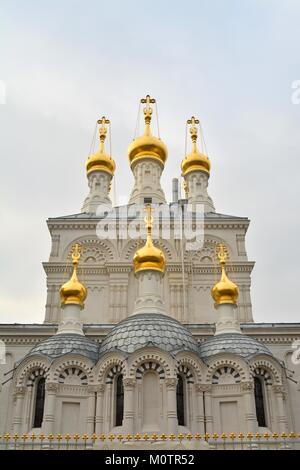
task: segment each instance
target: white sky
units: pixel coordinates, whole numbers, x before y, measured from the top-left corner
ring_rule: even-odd
[[[1,0],[0,5],[0,102],[5,85],[5,103],[0,104],[0,152],[1,160],[0,183],[0,322],[43,322],[46,296],[45,276],[41,263],[49,258],[50,238],[45,222],[47,218],[79,212],[88,190],[84,165],[88,153],[96,119],[104,114],[112,119],[113,155],[117,163],[116,188],[122,200],[129,195],[133,180],[127,160],[127,147],[133,136],[139,99],[148,92],[158,99],[161,136],[168,146],[169,158],[163,177],[164,190],[170,198],[172,177],[179,176],[179,166],[183,155],[185,120],[194,113],[201,119],[212,164],[209,191],[218,212],[249,217],[251,221],[247,241],[249,259],[256,261],[252,279],[252,302],[255,321],[299,321],[298,295],[299,287],[299,194],[300,104],[292,104],[292,83],[300,78],[300,1],[274,0],[192,0],[185,2],[175,0],[63,1]]]

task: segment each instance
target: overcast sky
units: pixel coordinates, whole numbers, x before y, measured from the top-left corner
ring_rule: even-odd
[[[201,119],[212,164],[209,192],[214,201],[217,212],[250,217],[251,223],[247,236],[248,259],[256,261],[252,277],[253,314],[256,321],[299,322],[299,290],[300,236],[299,232],[300,106],[292,103],[293,82],[300,79],[300,0],[190,0],[186,2],[175,0],[78,1],[74,0],[0,0],[0,13],[0,151],[1,159],[0,182],[0,322],[43,322],[46,296],[46,279],[41,263],[49,258],[50,238],[46,224],[46,218],[79,212],[88,190],[84,165],[90,146],[96,119],[106,113],[112,121],[112,141],[113,155],[117,163],[116,190],[122,202],[129,194],[133,181],[127,158],[127,146],[133,138],[139,99],[148,92],[158,100],[161,136],[168,146],[169,156],[162,180],[165,191],[170,199],[172,177],[179,176],[179,167],[184,151],[185,120],[194,113]]]

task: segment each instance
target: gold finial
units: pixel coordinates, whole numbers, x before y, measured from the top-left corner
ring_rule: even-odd
[[[83,308],[85,300],[87,296],[87,290],[85,286],[78,280],[77,273],[78,264],[81,256],[81,246],[77,243],[72,246],[71,252],[71,256],[73,265],[73,272],[71,277],[69,281],[62,285],[60,290],[61,302],[62,307],[66,305],[71,304],[80,305],[81,308]]]
[[[165,268],[165,258],[164,253],[153,245],[152,237],[153,217],[152,213],[153,211],[151,204],[147,204],[145,208],[146,215],[144,219],[146,225],[147,231],[147,237],[146,244],[141,249],[137,250],[133,258],[133,261],[135,273],[146,269],[159,271],[163,273]]]
[[[191,137],[193,144],[196,144],[198,136],[198,130],[197,126],[199,123],[199,119],[198,119],[193,116],[191,118],[187,120],[187,124],[191,125],[190,129],[189,129],[191,136]]]
[[[156,100],[148,94],[146,97],[141,99],[140,102],[146,105],[143,110],[144,115],[145,125],[144,134],[139,137],[135,138],[129,146],[128,151],[129,160],[131,165],[132,170],[134,168],[135,164],[143,159],[153,159],[158,162],[163,168],[167,157],[167,149],[165,145],[160,138],[152,135],[150,125],[153,112],[152,104],[156,103]]]
[[[104,144],[107,134],[107,129],[106,125],[110,124],[110,120],[104,116],[96,122],[100,126],[99,129],[100,144],[99,149],[96,153],[92,155],[87,159],[86,163],[87,175],[94,171],[103,171],[109,174],[109,175],[113,176],[115,171],[115,163],[111,156],[105,153],[105,148]]]
[[[228,258],[228,253],[226,248],[224,244],[220,243],[217,247],[217,256],[221,265],[225,265]]]
[[[149,94],[145,96],[147,97],[141,99],[141,103],[146,105],[143,110],[144,114],[145,122],[145,135],[150,135],[150,124],[153,111],[152,107],[149,105],[156,103],[156,101],[153,97],[152,99]]]
[[[217,255],[219,262],[221,266],[221,278],[219,282],[212,288],[212,296],[215,301],[217,305],[222,304],[232,304],[236,305],[239,293],[237,285],[230,280],[227,276],[226,272],[225,267],[228,257],[228,253],[227,249],[225,245],[221,243],[217,247]]]
[[[184,157],[181,163],[182,175],[184,177],[189,173],[195,171],[201,171],[209,174],[210,170],[210,162],[207,156],[199,151],[197,146],[198,132],[198,126],[200,122],[199,119],[193,116],[187,120],[187,125],[190,125],[189,131],[191,136],[192,144],[192,152]]]

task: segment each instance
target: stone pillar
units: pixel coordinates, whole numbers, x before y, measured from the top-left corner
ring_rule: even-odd
[[[74,304],[67,304],[62,307],[61,312],[61,320],[58,327],[57,334],[73,334],[84,335],[82,327],[82,323],[80,317],[81,309],[80,305]]]
[[[244,412],[246,428],[247,432],[251,433],[255,433],[257,430],[257,423],[255,406],[254,393],[254,385],[253,381],[249,382],[242,382],[240,386],[243,392],[244,404],[244,408],[245,412]]]
[[[217,318],[215,334],[216,335],[227,333],[241,333],[240,325],[238,320],[236,318],[235,314],[235,310],[236,306],[232,304],[228,303],[220,304],[216,305],[217,313]]]
[[[88,395],[87,412],[86,427],[86,431],[88,435],[92,435],[95,431],[95,412],[96,398],[97,386],[88,386]]]
[[[201,434],[205,433],[204,426],[204,417],[203,396],[203,386],[199,384],[195,384],[196,396],[197,404],[196,425],[196,432],[198,432]]]
[[[94,171],[88,175],[88,183],[90,191],[83,204],[81,211],[83,213],[97,213],[98,207],[101,206],[101,212],[104,212],[104,209],[111,210],[112,204],[109,194],[112,177],[110,174],[104,171]]]
[[[212,403],[212,386],[209,384],[201,386],[203,387],[204,398],[205,408],[204,420],[205,422],[205,431],[209,433],[212,433],[213,429],[213,424]]]
[[[100,384],[97,388],[97,392],[96,411],[96,426],[95,431],[97,435],[99,435],[103,433],[104,413],[104,394],[105,386],[104,384]]]
[[[166,378],[167,400],[167,430],[169,434],[172,433],[177,434],[178,430],[177,406],[176,388],[177,386],[177,378]]]
[[[132,378],[123,378],[124,398],[124,407],[123,430],[123,434],[133,434],[134,432],[135,419],[134,406],[134,394],[135,390],[136,380]]]
[[[133,174],[135,181],[130,197],[129,204],[137,204],[144,205],[144,198],[151,197],[153,204],[166,202],[164,192],[161,186],[160,180],[162,172],[162,165],[149,155],[149,159],[145,155],[143,159],[135,164],[134,168],[132,167]]]
[[[45,398],[44,412],[43,427],[43,432],[47,435],[54,432],[54,422],[55,408],[56,396],[58,389],[58,384],[50,382],[46,384],[45,389],[46,393]]]
[[[16,401],[14,418],[13,423],[13,432],[15,433],[19,433],[19,435],[22,431],[23,417],[24,399],[26,391],[26,386],[17,386],[14,393]]]
[[[144,313],[157,313],[166,314],[164,301],[161,294],[162,288],[162,274],[161,272],[149,269],[137,273],[136,275],[138,279],[138,296],[135,302],[135,306],[133,314]]]
[[[276,385],[278,384],[272,386],[275,398],[276,404],[276,408],[277,424],[278,428],[276,431],[280,433],[286,432],[287,428],[286,416],[284,406],[283,393],[284,395],[284,389],[282,385]]]

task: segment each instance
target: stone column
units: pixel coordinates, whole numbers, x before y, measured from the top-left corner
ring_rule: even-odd
[[[177,406],[176,388],[177,386],[177,378],[166,378],[167,400],[167,430],[169,434],[172,433],[177,434],[178,430]]]
[[[50,382],[46,384],[45,389],[46,393],[45,398],[44,415],[43,424],[43,432],[47,435],[54,432],[54,420],[55,408],[56,396],[58,389],[58,384]]]
[[[136,380],[132,378],[123,378],[124,398],[124,407],[123,430],[123,434],[133,434],[134,432],[135,419],[134,406],[134,394],[135,390]]]
[[[206,424],[205,428],[206,432],[211,433],[212,433],[213,429],[213,424],[212,403],[212,386],[209,384],[202,386],[204,395],[205,411],[204,419]]]
[[[92,435],[95,431],[95,412],[96,398],[97,386],[88,386],[88,395],[87,412],[86,427],[86,431],[88,435]]]
[[[276,402],[276,408],[277,424],[278,428],[277,432],[281,433],[286,432],[287,428],[286,417],[284,407],[284,403],[283,399],[284,389],[282,385],[277,385],[277,384],[272,387]]]
[[[196,396],[197,404],[196,425],[196,432],[198,432],[201,434],[205,433],[204,426],[204,417],[203,396],[203,386],[199,384],[195,384]]]
[[[100,384],[97,388],[97,392],[96,411],[96,426],[95,431],[97,435],[99,435],[103,433],[104,413],[104,396],[105,386],[104,384]]]
[[[257,429],[257,423],[255,406],[254,395],[254,385],[253,381],[249,382],[242,382],[240,386],[243,393],[244,403],[244,408],[245,412],[244,412],[246,428],[247,432],[251,433],[255,433]]]
[[[26,387],[24,386],[17,386],[14,391],[16,401],[15,412],[13,423],[13,429],[14,433],[18,433],[20,434],[22,430],[23,418],[24,399],[26,391]]]

